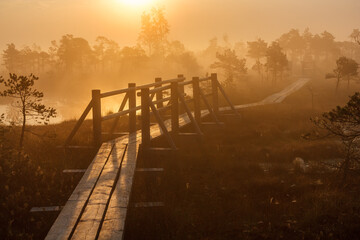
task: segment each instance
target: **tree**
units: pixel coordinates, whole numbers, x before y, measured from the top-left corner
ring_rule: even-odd
[[[139,43],[147,48],[149,56],[154,55],[152,54],[160,55],[164,56],[167,43],[167,37],[169,33],[169,25],[164,15],[164,8],[152,8],[150,13],[144,12],[141,18],[141,31],[138,38]]]
[[[257,41],[249,42],[247,42],[248,46],[248,56],[255,59],[256,63],[254,64],[253,69],[256,70],[261,77],[262,81],[263,79],[263,64],[261,61],[262,58],[266,57],[267,49],[267,43],[263,40],[260,37]]]
[[[106,37],[100,36],[96,38],[96,43],[93,48],[94,48],[94,51],[97,62],[99,62],[103,73],[107,65],[111,68],[112,67],[116,64],[119,51],[119,46],[115,41],[107,39]]]
[[[358,29],[354,29],[350,36],[350,38],[360,45],[360,30]]]
[[[348,89],[349,87],[351,78],[357,76],[358,74],[357,69],[358,71],[358,64],[355,60],[348,58],[344,57],[340,57],[336,62],[337,67],[333,70],[333,74],[328,74],[327,73],[326,78],[331,78],[336,77],[337,81],[336,86],[336,93],[338,90],[339,85],[341,79],[346,78],[348,82]]]
[[[224,53],[219,53],[219,52],[216,54],[217,62],[213,63],[210,67],[216,69],[218,68],[223,70],[225,74],[225,83],[228,84],[232,84],[234,79],[234,78],[239,77],[247,72],[246,63],[246,59],[239,59],[236,54],[234,50],[229,49],[225,49]]]
[[[21,149],[23,145],[24,135],[25,133],[27,120],[34,119],[38,123],[42,123],[47,124],[50,118],[56,116],[56,110],[50,107],[46,107],[42,102],[43,97],[43,93],[33,88],[35,81],[39,79],[31,74],[28,76],[19,76],[10,73],[8,79],[4,80],[2,76],[0,78],[0,82],[6,89],[0,92],[0,96],[15,98],[16,99],[13,105],[16,109],[18,109],[22,116],[22,123],[21,134],[19,142],[19,148]]]
[[[285,51],[289,53],[291,60],[292,63],[297,62],[299,58],[303,55],[306,48],[306,43],[303,37],[300,33],[298,29],[292,29],[287,33],[283,34],[279,39],[278,41],[280,45]]]
[[[60,41],[59,47],[57,49],[57,53],[60,63],[63,64],[68,72],[72,72],[75,68],[82,69],[84,65],[88,65],[93,62],[94,58],[93,52],[89,44],[86,39],[74,37],[73,35],[64,35]]]
[[[4,64],[6,68],[9,72],[13,72],[13,71],[17,70],[17,69],[19,65],[20,55],[20,51],[16,49],[16,48],[15,44],[11,43],[12,44],[7,44],[7,48],[4,50],[2,55]]]
[[[284,71],[288,65],[288,61],[286,55],[282,52],[282,48],[280,46],[278,42],[273,42],[269,47],[266,54],[267,58],[266,66],[268,70],[268,71],[272,72],[273,76],[273,83],[276,84],[277,78],[277,77],[280,73],[280,77],[282,80],[282,75]]]
[[[351,96],[349,102],[343,107],[338,106],[334,109],[329,112],[323,114],[321,118],[312,119],[316,126],[327,131],[332,137],[340,138],[341,141],[344,148],[343,150],[344,158],[339,167],[339,169],[342,173],[342,183],[344,183],[346,179],[350,169],[354,169],[359,167],[359,160],[360,154],[359,150],[360,136],[360,93],[358,92]]]

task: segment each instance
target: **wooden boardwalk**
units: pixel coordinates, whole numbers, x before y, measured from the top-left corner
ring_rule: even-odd
[[[128,208],[136,165],[137,157],[142,134],[140,129],[130,134],[102,144],[97,154],[83,176],[54,223],[45,239],[51,240],[58,239],[122,239],[124,231],[126,215]],[[280,92],[272,95],[257,103],[235,106],[236,109],[278,103],[282,102],[285,98],[305,85],[310,79],[300,79]],[[150,135],[151,139],[157,138],[163,134],[160,126],[157,124],[150,127]],[[183,127],[191,123],[188,114],[183,114],[179,116],[179,127]],[[171,119],[163,121],[168,131],[171,131]],[[201,118],[210,114],[209,110],[201,110]],[[223,107],[218,110],[222,111],[232,110],[228,107]]]

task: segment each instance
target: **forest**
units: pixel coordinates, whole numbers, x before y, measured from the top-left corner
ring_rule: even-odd
[[[170,78],[180,73],[186,76],[206,76],[212,71],[219,71],[224,82],[234,82],[245,83],[250,79],[260,78],[262,82],[275,83],[285,75],[300,75],[304,64],[316,66],[316,72],[329,72],[336,67],[336,60],[342,56],[360,62],[360,56],[359,45],[355,42],[359,37],[359,30],[355,29],[349,36],[348,41],[341,42],[335,41],[335,36],[325,30],[321,33],[311,33],[309,28],[304,30],[292,29],[272,41],[267,42],[260,38],[247,41],[230,41],[228,35],[211,39],[203,50],[193,52],[178,40],[169,39],[170,26],[165,16],[165,8],[155,8],[143,14],[137,42],[132,46],[122,46],[107,37],[101,36],[96,38],[92,46],[87,39],[69,34],[63,36],[58,40],[51,41],[50,48],[43,50],[35,43],[31,46],[24,46],[20,48],[12,43],[7,44],[6,48],[2,52],[2,74],[5,78],[10,73],[27,75],[31,73],[40,78],[38,85],[40,89],[46,91],[48,98],[59,105],[74,101],[80,101],[89,97],[91,89],[100,88],[105,90],[119,89],[125,86],[127,82],[133,82],[144,83],[155,76]],[[64,118],[75,117],[73,111],[84,106],[83,102],[74,109],[61,112]]]

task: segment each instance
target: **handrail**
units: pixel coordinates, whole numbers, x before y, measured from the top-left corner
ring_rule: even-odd
[[[129,91],[138,89],[135,87],[131,87],[133,88],[129,88],[117,90],[109,92],[107,92],[100,94],[100,97],[103,98],[111,96],[120,94],[125,93],[127,93]]]
[[[154,88],[150,90],[149,91],[150,94],[155,93],[161,91],[167,90],[171,88],[171,85],[168,85],[166,86]]]
[[[179,86],[183,86],[188,85],[193,83],[193,80],[189,80],[187,81],[181,82],[180,81]]]
[[[155,101],[151,101],[155,104],[163,102],[168,101],[172,98],[170,97],[166,97],[168,98],[163,98]]]
[[[102,98],[108,97],[124,93],[127,93],[128,91],[135,90],[140,90],[144,88],[148,88],[155,87],[153,90],[157,89],[156,86],[160,84],[165,84],[175,82],[181,82],[185,80],[186,78],[182,77],[184,78],[179,78],[166,80],[159,82],[148,84],[143,85],[132,88],[121,89],[113,91],[102,93],[100,95],[101,99]],[[153,93],[154,91],[150,92]]]
[[[159,113],[167,110],[171,110],[171,128],[174,135],[179,134],[179,103],[183,104],[182,108],[188,114],[191,121],[195,127],[196,132],[200,135],[201,131],[197,125],[201,123],[200,114],[200,101],[202,100],[205,104],[213,118],[217,122],[219,121],[217,115],[219,114],[218,91],[223,95],[226,101],[234,112],[238,114],[234,106],[229,99],[217,78],[217,74],[213,73],[210,77],[201,78],[195,77],[190,80],[185,81],[186,78],[179,74],[177,78],[161,81],[161,78],[156,78],[154,83],[138,86],[134,83],[129,83],[128,88],[102,93],[98,90],[92,90],[92,99],[88,105],[65,142],[64,147],[68,145],[91,110],[93,113],[93,124],[94,142],[96,146],[100,145],[102,141],[101,139],[102,121],[110,120],[116,118],[110,132],[114,131],[120,116],[129,114],[129,132],[136,132],[136,112],[141,109],[141,117],[142,121],[150,121],[150,115],[154,116],[158,121],[162,121]],[[105,116],[101,116],[101,98],[103,98],[123,93],[126,93],[123,99],[118,112]],[[211,80],[211,93],[205,94],[200,87],[200,82]],[[192,84],[193,90],[193,96],[185,99],[184,86]],[[187,104],[194,101],[194,107],[195,119],[191,114],[190,109]],[[136,95],[141,96],[141,105],[136,107]],[[170,96],[163,98],[163,90],[171,90]],[[129,104],[126,111],[124,109],[128,101]],[[163,106],[163,102],[168,102],[167,106]],[[209,96],[213,97],[209,100],[205,99]],[[146,117],[142,116],[145,111]],[[147,127],[146,123],[142,128]],[[156,100],[153,100],[156,94]],[[150,108],[153,110],[149,113]],[[145,129],[147,132],[149,129]]]
[[[181,82],[185,80],[187,78],[181,77],[183,78],[179,78],[166,80],[159,82],[149,84],[138,86],[137,85],[136,90],[140,90],[144,88],[148,88],[155,87],[159,84],[164,84],[176,82]]]
[[[199,82],[208,81],[206,80],[211,80],[211,77],[203,77],[205,78],[201,78],[200,77]]]
[[[131,112],[136,111],[141,109],[141,106],[137,106],[137,107],[126,110],[112,114],[104,116],[101,118],[102,120],[103,121],[115,118],[121,116],[125,115]]]

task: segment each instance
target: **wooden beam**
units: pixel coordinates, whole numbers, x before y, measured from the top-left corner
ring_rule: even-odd
[[[162,207],[166,205],[162,202],[137,202],[139,203],[135,203],[134,206],[137,208],[141,208],[156,207]]]
[[[163,172],[164,170],[164,168],[138,168],[137,167],[136,172]]]
[[[85,119],[92,108],[92,102],[91,100],[87,106],[79,119],[71,132],[65,142],[64,145],[65,146],[69,145],[72,139],[78,130]]]
[[[135,89],[128,92],[129,100],[129,109],[135,109],[136,107],[136,89],[135,91],[136,84],[134,83],[129,83],[128,85],[129,89]],[[136,110],[129,112],[129,132],[135,132],[136,130],[136,121],[137,123],[136,114]]]
[[[96,147],[100,146],[102,141],[101,134],[101,95],[100,90],[92,90],[92,97],[93,109],[92,107],[93,115],[93,132],[94,144]]]
[[[61,211],[63,207],[64,206],[49,206],[47,207],[32,207],[30,210],[31,213],[38,212],[48,212]]]
[[[86,169],[67,169],[63,170],[63,173],[82,173],[86,172]]]
[[[161,108],[163,107],[163,103],[162,101],[163,97],[163,93],[162,91],[158,91],[157,93],[156,91],[156,98],[157,104],[157,108]],[[157,88],[162,86],[162,82],[161,84],[162,78],[155,78],[155,82],[158,84],[155,86]]]
[[[233,111],[237,116],[240,116],[236,110],[234,106],[228,97],[221,85],[218,81],[216,81],[219,89],[225,99],[226,100]]]
[[[150,146],[150,111],[149,106],[150,108],[149,97],[149,88],[144,88],[142,89],[141,90],[141,121],[142,129],[141,127],[142,139],[142,148],[145,149],[149,148]]]
[[[215,113],[216,114],[218,115],[219,111],[218,94],[218,84],[217,75],[216,73],[212,73],[211,76],[212,95],[212,102],[213,106],[212,106]]]
[[[199,125],[201,122],[201,110],[200,101],[201,97],[200,94],[200,90],[199,77],[193,77],[192,81],[193,83],[193,90],[194,108],[194,115],[195,119]]]
[[[128,98],[128,93],[126,93],[118,110],[118,112],[124,111],[122,110],[125,108]],[[111,134],[112,133],[115,131],[117,125],[120,118],[120,116],[119,116],[115,118],[112,126],[110,130],[110,132]],[[110,133],[110,135],[109,137],[112,138],[112,136]]]
[[[199,94],[201,97],[205,105],[208,109],[214,121],[218,123],[220,122],[215,112],[211,107],[209,103],[206,98],[201,89],[199,89]]]
[[[170,135],[163,121],[160,116],[160,115],[157,110],[153,103],[152,103],[150,99],[149,100],[150,106],[154,115],[157,120],[159,125],[169,144],[172,149],[176,150],[176,148],[175,144]]]
[[[173,82],[172,84],[171,82],[171,125],[172,133],[176,135],[179,131],[179,95],[178,84],[177,82]]]
[[[192,114],[185,101],[184,97],[180,95],[180,92],[179,94],[179,99],[181,103],[182,103],[187,114],[193,126],[196,133],[201,137],[203,135],[199,126],[195,120]]]

